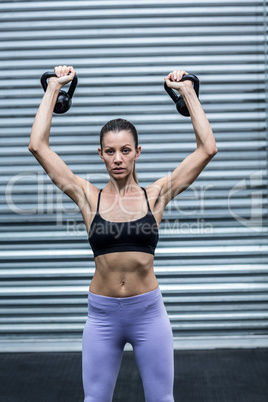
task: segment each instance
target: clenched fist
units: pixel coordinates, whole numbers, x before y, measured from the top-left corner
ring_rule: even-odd
[[[182,95],[184,87],[185,88],[193,88],[193,85],[191,81],[190,80],[186,80],[181,82],[180,81],[184,75],[186,75],[190,74],[185,71],[181,70],[173,70],[175,71],[169,73],[164,79],[166,83],[166,85],[170,88],[172,88],[178,90]]]
[[[69,66],[63,65],[65,66],[56,66],[54,69],[54,71],[57,76],[58,77],[53,77],[49,78],[49,85],[57,86],[59,89],[63,86],[67,84],[74,79],[75,74],[76,76],[76,72],[73,67],[74,66]]]

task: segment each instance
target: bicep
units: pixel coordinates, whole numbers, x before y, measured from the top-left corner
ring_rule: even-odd
[[[209,162],[215,155],[215,153],[209,154],[200,148],[198,148],[185,158],[171,174],[162,178],[158,180],[158,182],[160,189],[159,197],[164,205],[166,205],[174,198],[179,194],[188,188],[196,179],[204,169]]]
[[[30,152],[32,152],[34,156],[46,172],[55,185],[63,192],[67,195],[77,204],[85,197],[84,188],[86,180],[74,174],[72,171],[65,163],[56,152],[55,152],[48,146],[43,146],[36,151],[29,148]]]

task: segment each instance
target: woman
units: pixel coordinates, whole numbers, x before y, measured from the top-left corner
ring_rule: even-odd
[[[76,74],[72,66],[59,66],[54,69],[57,76],[49,79],[48,86],[35,118],[31,134],[29,149],[48,174],[53,182],[79,206],[87,230],[88,236],[94,255],[96,270],[90,285],[88,295],[88,317],[84,327],[82,343],[82,359],[83,381],[85,396],[84,402],[111,402],[122,358],[125,342],[131,343],[140,372],[145,394],[146,402],[174,402],[173,391],[174,369],[172,328],[163,301],[158,282],[153,269],[154,253],[158,239],[158,230],[165,207],[171,200],[187,188],[194,181],[217,152],[213,132],[190,81],[179,82],[187,72],[177,69],[164,78],[168,86],[178,90],[183,97],[190,113],[197,143],[195,151],[185,158],[171,174],[157,180],[146,188],[140,187],[136,178],[135,163],[141,152],[135,127],[128,121],[120,119],[110,121],[101,129],[99,154],[111,178],[104,188],[100,190],[89,182],[74,174],[54,151],[49,146],[49,135],[53,111],[60,88],[71,81]]]

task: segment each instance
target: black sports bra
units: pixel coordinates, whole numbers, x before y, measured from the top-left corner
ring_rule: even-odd
[[[143,191],[144,191],[148,207],[147,214],[143,217],[133,221],[123,222],[114,222],[108,221],[102,218],[99,213],[99,209],[100,197],[102,189],[100,191],[98,197],[97,210],[90,227],[88,239],[94,254],[94,258],[99,255],[116,252],[133,251],[139,251],[147,253],[154,254],[155,249],[159,238],[157,223],[151,210],[149,204],[146,191],[142,186]]]

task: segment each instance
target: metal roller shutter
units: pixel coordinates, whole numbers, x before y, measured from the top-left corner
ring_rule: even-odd
[[[82,331],[87,317],[87,294],[90,281],[94,273],[94,261],[81,215],[75,204],[55,186],[28,150],[31,127],[43,95],[39,80],[42,73],[60,64],[74,65],[79,81],[70,111],[65,115],[53,117],[49,145],[75,173],[91,181],[102,189],[109,179],[97,152],[100,128],[109,120],[120,117],[128,119],[137,126],[142,153],[136,165],[140,186],[146,186],[169,173],[197,147],[190,119],[179,115],[163,87],[163,76],[175,69],[182,69],[197,75],[200,80],[200,100],[213,129],[219,152],[191,186],[167,205],[160,228],[160,237],[155,258],[155,270],[173,328],[175,348],[247,347],[268,345],[267,160],[267,64],[265,60],[266,16],[266,1],[214,0],[101,1],[16,1],[0,3],[0,154],[1,207],[0,252],[0,351],[65,350],[81,350]]]

